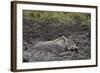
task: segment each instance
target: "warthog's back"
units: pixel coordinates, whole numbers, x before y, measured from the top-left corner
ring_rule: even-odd
[[[40,41],[33,46],[36,47],[43,45],[54,45],[54,41],[46,41],[42,42],[44,41]]]

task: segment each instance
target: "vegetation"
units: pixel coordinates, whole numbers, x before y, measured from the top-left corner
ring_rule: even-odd
[[[46,41],[55,39],[61,36],[62,35],[66,36],[67,38],[71,38],[77,45],[79,48],[79,53],[77,53],[77,54],[71,51],[69,51],[70,54],[68,59],[72,60],[73,58],[73,60],[80,59],[90,59],[91,55],[90,51],[91,51],[90,47],[91,43],[90,45],[91,38],[90,40],[91,35],[90,37],[91,29],[91,15],[88,13],[71,12],[61,12],[45,11],[37,11],[27,10],[23,10],[23,36],[24,42],[26,42],[28,43],[23,45],[25,46],[29,46],[30,48],[39,41]],[[65,59],[65,57],[63,58],[62,56],[62,58],[58,56],[58,57],[55,58]],[[68,54],[68,51],[67,52]]]

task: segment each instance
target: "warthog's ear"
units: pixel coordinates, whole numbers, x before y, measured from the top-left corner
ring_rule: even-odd
[[[64,36],[62,36],[62,37],[65,42],[69,40]]]
[[[60,37],[65,41],[64,36]]]
[[[62,37],[62,38],[64,41],[65,42],[66,41],[65,38]]]

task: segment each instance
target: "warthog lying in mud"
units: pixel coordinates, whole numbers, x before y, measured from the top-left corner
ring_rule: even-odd
[[[52,40],[52,41],[40,41],[33,46],[33,48],[37,48],[38,47],[38,48],[41,47],[41,49],[44,49],[45,48],[45,51],[47,47],[46,46],[48,46],[49,48],[51,48],[51,50],[54,50],[54,49],[52,49],[52,46],[55,46],[56,49],[57,51],[56,45],[58,47],[58,49],[61,49],[61,50],[75,50],[79,48],[76,45],[71,39],[67,39],[65,36],[62,36],[63,37],[57,38],[58,39]],[[51,46],[51,47],[50,47]],[[46,47],[46,48],[45,47]]]
[[[32,49],[29,49],[23,52],[23,62],[27,62],[42,61],[47,61],[56,60],[59,59],[57,60],[64,59],[63,57],[66,56],[69,56],[67,55],[71,54],[71,50],[73,50],[78,49],[78,48],[74,42],[70,39],[68,39],[64,36],[61,36],[61,37],[51,41],[40,41],[36,43],[33,47],[30,48]],[[62,57],[60,56],[64,56]]]

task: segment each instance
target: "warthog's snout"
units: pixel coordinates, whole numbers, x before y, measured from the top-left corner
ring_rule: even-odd
[[[72,47],[72,49],[71,47],[69,51],[75,51],[73,52],[78,53],[78,47]]]

